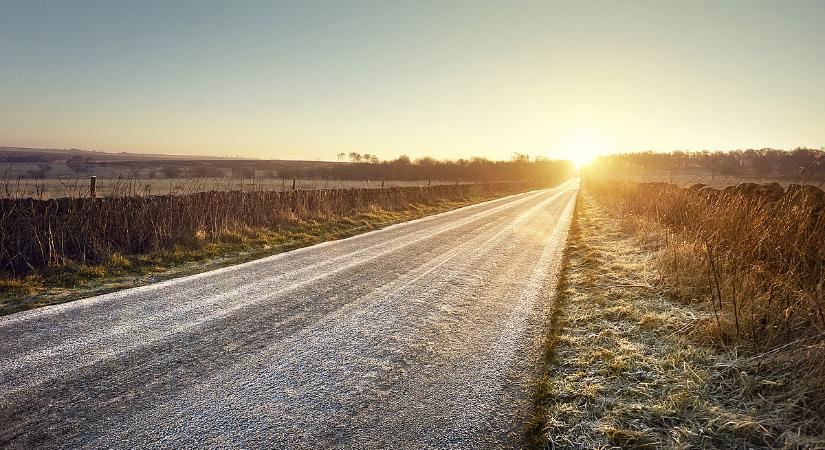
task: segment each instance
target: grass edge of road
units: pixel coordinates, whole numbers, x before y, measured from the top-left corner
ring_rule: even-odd
[[[172,250],[136,255],[113,254],[107,261],[97,264],[84,264],[72,263],[40,273],[17,278],[0,278],[0,316],[103,294],[218,269],[325,242],[347,238],[396,224],[406,222],[505,197],[512,193],[498,195],[481,195],[458,201],[438,200],[428,204],[412,204],[402,209],[383,209],[377,208],[351,216],[331,216],[323,219],[299,220],[275,229],[258,228],[232,232],[228,231],[205,239],[195,245],[179,245]]]
[[[804,425],[778,412],[772,400],[749,394],[750,386],[758,380],[742,369],[735,349],[722,349],[697,340],[689,331],[711,313],[699,305],[689,305],[673,300],[658,286],[655,266],[656,238],[647,239],[623,227],[618,219],[584,192],[579,192],[545,344],[544,373],[534,393],[532,418],[526,425],[524,447],[532,448],[825,448],[825,437],[805,435]]]

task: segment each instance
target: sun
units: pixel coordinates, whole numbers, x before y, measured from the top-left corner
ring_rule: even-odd
[[[560,149],[560,157],[571,161],[579,169],[588,164],[597,156],[615,151],[615,147],[609,140],[598,134],[592,133],[581,133],[569,136],[561,142]]]

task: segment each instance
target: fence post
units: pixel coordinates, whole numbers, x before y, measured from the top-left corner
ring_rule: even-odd
[[[385,186],[385,180],[386,179],[382,178],[381,183],[381,188],[384,188]]]
[[[96,176],[91,176],[90,179],[90,197],[92,198],[96,198]]]
[[[428,183],[427,185],[428,187],[431,186],[431,179],[428,179]]]
[[[296,177],[293,177],[292,184],[292,190],[296,190]]]

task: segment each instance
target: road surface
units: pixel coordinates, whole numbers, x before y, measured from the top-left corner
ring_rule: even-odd
[[[128,448],[275,447],[477,447],[518,446],[539,367],[549,310],[578,184],[571,180],[560,187],[511,196],[338,241],[326,243],[214,271],[0,318],[0,447]]]

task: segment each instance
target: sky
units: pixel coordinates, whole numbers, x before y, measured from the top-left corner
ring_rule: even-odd
[[[0,145],[291,159],[334,160],[340,152],[372,153],[386,160],[402,154],[446,158],[477,156],[506,160],[515,152],[554,158],[613,151],[825,147],[825,1],[482,1],[183,1],[0,0]]]

